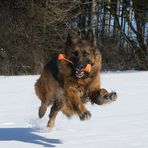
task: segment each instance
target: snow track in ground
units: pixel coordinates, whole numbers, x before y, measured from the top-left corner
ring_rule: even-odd
[[[112,104],[101,106],[87,104],[88,108],[92,114],[92,118],[87,121],[79,121],[79,117],[74,117],[70,120],[65,117],[62,113],[59,113],[56,122],[56,127],[53,129],[47,129],[46,126],[48,118],[48,114],[47,113],[43,119],[38,119],[37,114],[40,103],[35,95],[34,90],[34,84],[38,76],[15,76],[11,77],[1,76],[0,79],[0,148],[37,148],[46,147],[69,148],[138,148],[148,148],[148,72],[120,72],[118,73],[102,73],[101,76],[102,86],[110,90],[117,91],[118,95],[118,100]]]

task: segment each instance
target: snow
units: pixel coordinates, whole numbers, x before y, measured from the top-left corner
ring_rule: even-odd
[[[74,117],[70,120],[65,117],[62,113],[59,113],[56,122],[56,127],[53,129],[47,129],[46,126],[48,118],[48,112],[43,119],[38,119],[37,113],[40,102],[37,98],[34,92],[34,84],[36,80],[39,76],[1,76],[0,79],[0,147],[3,148],[37,148],[46,147],[69,148],[148,148],[148,78],[148,72],[117,72],[115,73],[102,73],[101,75],[102,87],[106,88],[111,91],[117,91],[118,95],[118,100],[112,104],[101,106],[87,104],[87,108],[91,111],[92,115],[91,119],[87,121],[80,121],[78,117]]]

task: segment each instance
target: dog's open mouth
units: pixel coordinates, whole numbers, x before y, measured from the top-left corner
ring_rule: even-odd
[[[84,70],[76,70],[76,73],[75,74],[77,78],[82,78],[84,75]]]

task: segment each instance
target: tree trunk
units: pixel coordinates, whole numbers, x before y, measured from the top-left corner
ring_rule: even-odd
[[[97,20],[96,22],[96,16],[97,18],[96,14],[96,10],[97,4],[96,0],[92,0],[92,6],[91,19],[91,28],[93,32],[94,38],[94,45],[97,46],[96,39],[96,35],[95,30],[94,30],[97,25],[96,24]]]

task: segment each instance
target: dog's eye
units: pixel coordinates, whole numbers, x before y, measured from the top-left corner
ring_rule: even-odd
[[[73,51],[71,55],[73,56],[71,57],[77,57],[78,56],[78,52],[77,51]]]
[[[85,58],[88,54],[88,52],[84,51],[83,50],[83,55]]]

